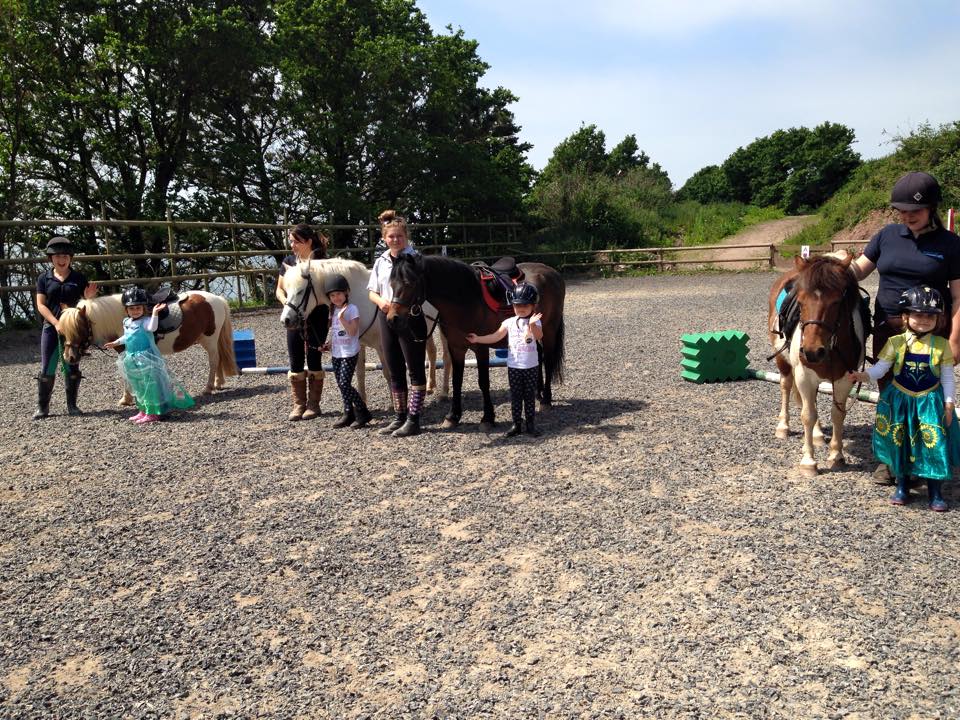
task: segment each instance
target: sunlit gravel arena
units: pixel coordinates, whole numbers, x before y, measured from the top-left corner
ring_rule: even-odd
[[[541,417],[542,438],[502,441],[510,416],[505,370],[492,371],[499,432],[481,433],[475,370],[467,369],[464,424],[454,432],[438,430],[447,404],[428,399],[424,434],[401,441],[369,431],[331,430],[341,405],[330,375],[319,420],[289,424],[286,377],[245,376],[177,419],[138,429],[126,421],[112,356],[96,352],[84,361],[80,419],[65,417],[62,383],[54,391],[51,419],[33,423],[38,332],[4,334],[0,354],[3,480],[0,490],[0,713],[2,718],[663,718],[960,718],[960,512],[930,513],[922,493],[902,510],[887,504],[890,488],[873,484],[870,439],[873,405],[855,404],[849,415],[846,469],[803,480],[794,468],[801,455],[798,411],[788,441],[774,440],[779,388],[759,381],[696,385],[679,380],[680,334],[736,328],[749,332],[753,367],[773,369],[765,336],[769,272],[570,281],[567,299],[567,373],[553,409]],[[254,329],[260,365],[285,364],[283,333],[277,312],[234,315],[234,328]],[[170,361],[173,371],[197,392],[205,380],[205,353],[195,348]],[[382,376],[368,375],[370,402],[382,427],[389,398]]]

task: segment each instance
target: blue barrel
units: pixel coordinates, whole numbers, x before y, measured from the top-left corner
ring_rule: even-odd
[[[257,367],[254,335],[253,330],[235,330],[233,333],[233,339],[234,351],[237,365],[240,369]]]

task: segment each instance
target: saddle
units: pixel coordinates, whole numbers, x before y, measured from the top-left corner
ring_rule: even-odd
[[[517,265],[514,257],[502,257],[491,265],[481,261],[473,262],[472,266],[477,274],[480,281],[482,297],[489,308],[503,317],[508,317],[514,314],[508,295],[515,285],[524,279],[524,273]]]
[[[167,307],[158,314],[158,329],[154,332],[157,337],[176,331],[181,325],[183,320],[182,310],[180,306],[181,297],[168,286],[164,286],[150,296],[151,306],[161,303],[166,303]]]

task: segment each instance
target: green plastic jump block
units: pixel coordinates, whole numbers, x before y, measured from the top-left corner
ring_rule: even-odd
[[[748,369],[748,345],[749,335],[744,332],[735,330],[693,334],[685,334],[681,336],[681,377],[688,381],[698,383],[745,379],[749,378]]]

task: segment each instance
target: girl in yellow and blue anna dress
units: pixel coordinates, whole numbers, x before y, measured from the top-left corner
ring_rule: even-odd
[[[909,503],[909,481],[911,476],[927,480],[930,509],[940,512],[948,510],[942,495],[942,483],[951,479],[952,467],[960,464],[960,429],[955,421],[953,357],[947,340],[934,334],[944,313],[943,299],[938,291],[928,286],[916,286],[904,291],[898,304],[906,331],[889,339],[881,350],[877,363],[866,372],[849,373],[850,378],[857,381],[877,381],[893,368],[894,380],[881,391],[873,436],[873,449],[877,460],[888,465],[896,478],[897,488],[890,501],[894,506]]]
[[[155,305],[150,316],[145,313],[150,300],[145,290],[139,287],[132,287],[123,292],[123,303],[127,312],[127,318],[123,321],[124,335],[114,341],[106,343],[103,347],[114,348],[122,344],[125,348],[117,360],[118,368],[133,392],[139,412],[129,419],[140,426],[155,422],[171,410],[192,408],[194,401],[179,382],[170,377],[166,364],[157,347],[154,334],[158,326],[158,314],[165,306],[161,304]]]

